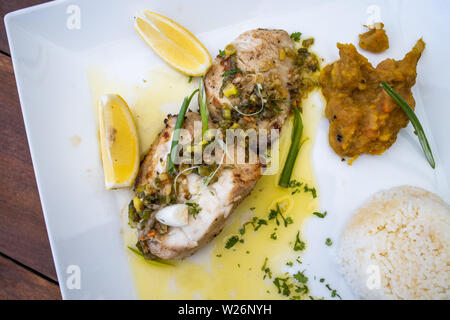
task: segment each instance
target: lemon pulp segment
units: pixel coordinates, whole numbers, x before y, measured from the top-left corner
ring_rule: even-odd
[[[102,95],[99,102],[100,140],[103,166],[105,177],[105,185],[107,189],[127,187],[133,183],[139,168],[139,144],[136,129],[133,118],[127,104],[120,96],[112,94]]]

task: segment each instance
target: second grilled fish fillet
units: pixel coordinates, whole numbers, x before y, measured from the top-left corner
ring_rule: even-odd
[[[247,31],[242,34],[231,43],[231,52],[227,55],[219,55],[205,78],[205,85],[210,113],[213,120],[220,123],[238,123],[242,128],[273,129],[280,129],[284,123],[289,112],[291,103],[291,93],[298,91],[296,78],[295,59],[296,54],[294,45],[288,33],[282,30],[272,30],[258,29]],[[229,95],[229,88],[232,94],[235,88],[235,94]],[[258,83],[262,89],[258,92]]]
[[[177,174],[171,174],[167,172],[167,161],[176,120],[176,116],[169,116],[165,122],[166,126],[156,140],[142,163],[140,172],[136,181],[137,209],[131,202],[130,207],[130,223],[138,228],[139,236],[138,247],[145,256],[166,259],[179,259],[190,256],[214,238],[222,229],[227,219],[235,208],[251,191],[261,175],[261,166],[259,162],[252,164],[242,164],[228,163],[219,167],[212,180],[209,184],[205,184],[205,169],[207,175],[213,173],[217,167],[214,163],[189,170],[189,165],[177,165]],[[187,223],[181,226],[169,226],[157,220],[157,214],[163,209],[178,205],[178,209],[180,204],[186,204],[193,213],[189,214]],[[199,115],[189,111],[182,127],[194,135],[194,121],[202,121]],[[210,123],[209,128],[214,127],[214,123]]]

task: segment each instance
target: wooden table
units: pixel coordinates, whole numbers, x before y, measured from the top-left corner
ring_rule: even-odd
[[[48,1],[42,0],[1,0],[0,5],[1,20],[0,28],[0,164],[0,299],[61,299],[58,283],[43,216],[27,141],[16,85],[3,19],[6,13]]]

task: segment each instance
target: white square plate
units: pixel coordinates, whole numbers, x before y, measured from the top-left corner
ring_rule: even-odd
[[[381,55],[367,55],[371,62],[376,63],[387,57],[400,58],[410,49],[418,38],[423,37],[428,45],[419,63],[417,83],[413,90],[417,105],[417,112],[431,141],[437,164],[436,170],[430,169],[410,128],[401,131],[398,141],[382,158],[363,156],[351,167],[340,162],[327,143],[328,120],[320,121],[313,153],[316,175],[320,188],[322,207],[333,213],[323,221],[311,220],[306,226],[306,236],[310,245],[305,258],[311,268],[334,283],[343,298],[355,298],[336,270],[333,248],[324,248],[320,239],[330,236],[337,239],[351,212],[371,194],[380,189],[403,184],[420,186],[435,192],[449,202],[450,159],[449,136],[450,67],[448,63],[450,3],[446,1],[310,1],[230,0],[226,1],[196,0],[191,1],[123,0],[69,0],[57,1],[8,14],[5,18],[23,114],[42,204],[62,294],[65,299],[135,298],[136,294],[121,234],[120,212],[124,201],[123,193],[104,190],[97,138],[97,128],[88,77],[89,67],[99,65],[112,71],[116,76],[131,82],[141,79],[142,73],[162,63],[135,33],[132,25],[135,12],[146,8],[174,19],[198,36],[212,54],[245,30],[258,27],[285,29],[289,32],[300,31],[316,38],[315,50],[329,63],[337,58],[336,42],[355,42],[368,18],[374,14],[379,14],[390,36],[391,48]],[[81,289],[74,289],[67,285],[73,266],[81,269]],[[74,27],[68,19],[78,8],[81,18],[79,28]],[[311,288],[318,295],[324,294],[318,285]]]

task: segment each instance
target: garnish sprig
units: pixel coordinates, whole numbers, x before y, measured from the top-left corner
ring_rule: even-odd
[[[383,81],[380,84],[387,93],[402,109],[406,114],[411,122],[416,132],[420,143],[426,157],[430,165],[434,169],[435,167],[435,161],[430,147],[424,131],[422,126],[420,122],[412,109],[406,101],[387,83]]]
[[[201,77],[199,87],[198,101],[199,105],[199,109],[202,121],[202,139],[204,139],[206,131],[208,130],[208,125],[209,111],[207,105],[206,92],[205,90],[204,79],[205,78]]]
[[[279,182],[279,186],[286,188],[288,188],[290,180],[295,163],[297,157],[301,147],[301,139],[303,131],[303,125],[301,117],[300,112],[297,107],[294,107],[294,118],[293,129],[291,139],[291,143],[287,158],[282,172],[280,178]]]
[[[175,166],[174,161],[176,156],[177,146],[179,142],[180,134],[180,130],[182,127],[186,113],[186,112],[193,97],[199,90],[197,89],[189,96],[185,97],[182,106],[178,115],[174,130],[171,147],[168,166],[168,171],[172,173],[174,172],[175,168]]]

